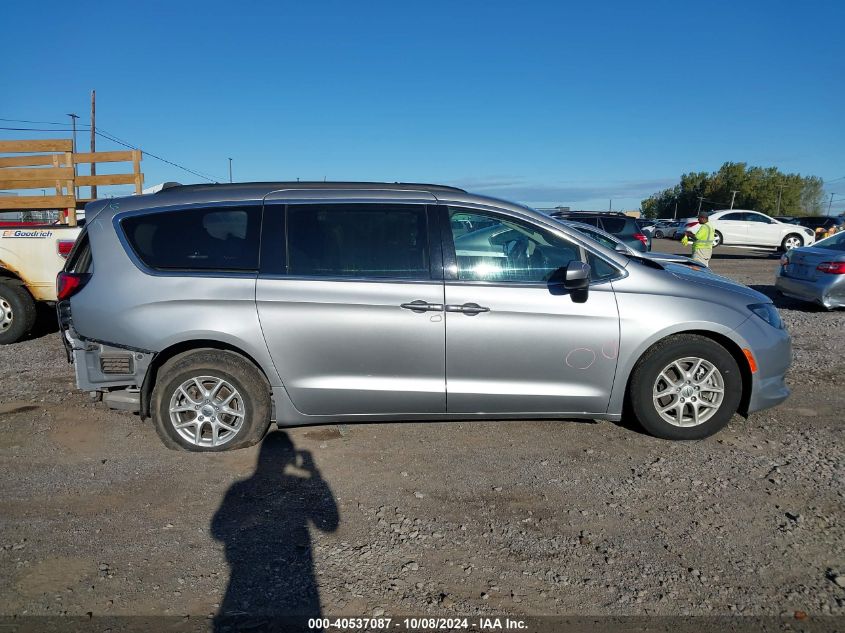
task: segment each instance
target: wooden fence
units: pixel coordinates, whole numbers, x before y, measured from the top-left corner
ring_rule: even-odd
[[[66,210],[67,223],[76,226],[76,210],[92,199],[77,198],[76,187],[83,186],[134,185],[135,193],[141,194],[143,186],[143,174],[140,167],[142,152],[138,150],[84,153],[73,153],[71,140],[53,139],[49,140],[22,140],[0,141],[0,190],[55,189],[55,195],[0,196],[0,210],[47,209]],[[126,173],[85,176],[75,174],[75,165],[83,163],[101,163],[106,162],[132,162],[132,173]]]

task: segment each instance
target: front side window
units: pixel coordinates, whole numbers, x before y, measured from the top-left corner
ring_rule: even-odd
[[[132,248],[143,263],[152,268],[164,270],[203,270],[250,271],[258,269],[258,256],[261,215],[260,206],[240,208],[204,208],[167,211],[127,217],[120,223]]]
[[[287,209],[287,234],[288,274],[307,276],[381,278],[396,279],[425,279],[430,277],[427,220],[425,205],[381,204],[362,204],[289,205]]]
[[[580,260],[578,246],[544,229],[522,221],[481,211],[473,211],[450,207],[449,212],[457,262],[457,275],[460,280],[528,283],[548,281],[554,271],[569,264],[573,260]],[[484,227],[470,232],[456,235],[451,219],[457,217],[467,218],[473,225]]]

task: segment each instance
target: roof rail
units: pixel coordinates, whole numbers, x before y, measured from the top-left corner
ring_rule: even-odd
[[[395,182],[390,183],[384,182],[330,181],[261,181],[257,182],[222,183],[194,184],[184,185],[177,183],[165,183],[159,192],[176,190],[212,188],[216,189],[239,188],[266,186],[272,189],[396,189],[405,189],[410,188],[423,190],[444,191],[452,191],[462,193],[468,193],[463,189],[451,186],[434,184]]]

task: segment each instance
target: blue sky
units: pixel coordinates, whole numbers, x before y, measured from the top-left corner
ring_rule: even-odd
[[[675,183],[682,172],[717,169],[725,161],[743,161],[833,179],[845,176],[845,3],[841,2],[564,2],[247,2],[40,2],[4,6],[0,43],[0,118],[64,123],[73,111],[87,124],[90,89],[97,89],[97,122],[105,131],[168,159],[219,179],[228,179],[228,157],[233,157],[234,180],[329,179],[443,182],[540,206],[560,204],[589,209],[636,208],[644,196]],[[166,180],[193,182],[202,180],[148,157],[143,162],[147,185]],[[845,177],[827,187],[837,194],[833,210],[845,210]],[[45,137],[50,133],[0,130],[0,138]],[[99,138],[98,149],[119,149],[114,143]],[[4,128],[29,125],[0,120]]]

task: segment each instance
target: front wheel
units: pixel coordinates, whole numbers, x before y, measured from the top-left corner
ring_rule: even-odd
[[[704,438],[714,434],[726,426],[738,408],[742,393],[742,378],[736,361],[726,349],[711,339],[698,335],[689,334],[673,336],[653,346],[639,362],[633,373],[630,385],[630,400],[633,412],[644,429],[654,436],[672,440],[688,440]]]
[[[800,235],[794,234],[789,234],[783,239],[781,246],[781,250],[785,252],[799,247],[803,246],[803,240]]]
[[[157,433],[166,446],[173,449],[203,452],[214,452],[245,447],[255,444],[263,438],[270,423],[271,407],[270,389],[265,378],[254,364],[237,354],[229,351],[204,349],[174,358],[163,365],[158,374],[152,397],[152,417]]]
[[[9,344],[17,342],[24,338],[32,329],[36,320],[36,307],[34,299],[24,287],[18,283],[0,282],[0,344]]]
[[[713,246],[714,248],[718,246],[722,243],[723,239],[721,234],[717,231],[716,230],[714,235],[713,242]]]
[[[659,239],[664,237],[664,235],[663,231],[659,230],[656,230],[654,233],[654,237]]]

